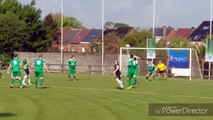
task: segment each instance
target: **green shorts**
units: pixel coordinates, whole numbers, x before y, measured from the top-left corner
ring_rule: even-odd
[[[21,75],[21,71],[12,71],[12,77],[16,77],[14,76],[20,77]]]
[[[43,78],[43,71],[35,71],[35,77],[38,77]]]
[[[138,72],[139,73],[137,70],[135,73],[134,71],[134,76],[138,76]]]
[[[76,70],[74,69],[69,69],[69,74],[76,74]]]
[[[153,71],[148,71],[149,76],[153,74],[155,72]]]
[[[131,71],[127,72],[127,78],[131,79],[131,77],[132,79],[134,75],[134,71]]]

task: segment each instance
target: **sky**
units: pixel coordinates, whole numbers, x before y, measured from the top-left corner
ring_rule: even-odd
[[[210,11],[210,0],[156,0],[156,8],[155,27],[161,27],[165,25],[167,26],[171,26],[175,28],[185,28],[198,27],[202,21],[211,19],[209,18]],[[103,16],[104,18],[104,22],[110,21],[114,22],[122,22],[134,27],[151,28],[153,23],[153,0],[104,0],[104,12]],[[63,10],[65,15],[74,17],[81,21],[85,27],[90,28],[102,28],[102,0],[64,0]],[[61,0],[36,0],[36,7],[42,9],[42,18],[49,13],[54,12],[61,12]],[[24,4],[28,3],[32,0],[17,0]]]

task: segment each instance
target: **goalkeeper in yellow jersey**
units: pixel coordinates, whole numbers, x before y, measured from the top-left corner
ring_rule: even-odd
[[[167,73],[166,75],[167,68],[165,64],[160,61],[162,60],[159,60],[159,64],[158,62],[156,69],[155,67],[155,71],[159,70],[158,71],[158,79],[161,78],[161,77],[163,74],[166,80],[167,78]]]

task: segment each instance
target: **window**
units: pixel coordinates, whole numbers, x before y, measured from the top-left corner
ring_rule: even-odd
[[[71,48],[71,52],[74,52],[75,51],[73,45]]]
[[[205,26],[204,25],[203,30],[208,30],[209,28],[209,26]]]
[[[86,51],[84,45],[82,48],[82,52],[84,53]]]
[[[201,39],[201,35],[199,34],[195,36],[194,39],[195,40],[200,40]]]

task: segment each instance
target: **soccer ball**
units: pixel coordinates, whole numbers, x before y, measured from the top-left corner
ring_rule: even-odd
[[[20,78],[17,76],[15,76],[15,80],[18,80]]]

